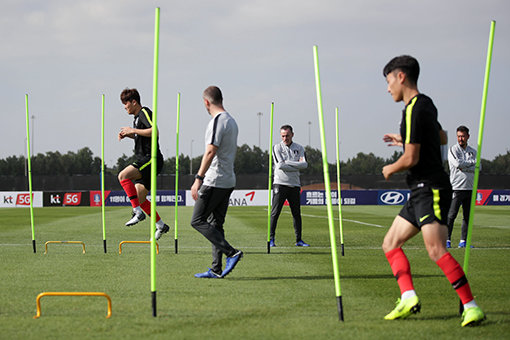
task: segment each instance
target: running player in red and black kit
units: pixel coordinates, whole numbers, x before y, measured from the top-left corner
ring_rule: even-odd
[[[144,211],[150,216],[151,204],[146,198],[151,186],[151,138],[153,130],[152,121],[152,113],[149,108],[141,106],[139,92],[135,89],[130,89],[126,88],[121,93],[120,98],[128,114],[134,116],[133,127],[122,127],[118,135],[118,139],[121,140],[126,137],[134,139],[135,143],[135,156],[136,160],[121,171],[118,176],[119,181],[130,200],[133,210],[132,218],[124,225],[129,226],[133,225],[145,219]],[[162,234],[168,232],[169,228],[161,219],[156,211],[156,239],[160,238]],[[160,174],[163,164],[163,157],[160,151],[158,142],[157,159],[157,173]]]
[[[443,168],[440,149],[440,144],[446,144],[446,136],[437,119],[437,111],[431,99],[418,91],[417,84],[419,73],[419,64],[415,58],[408,56],[394,57],[385,67],[383,73],[388,84],[388,91],[396,102],[403,101],[406,105],[402,115],[400,134],[385,134],[383,140],[391,145],[401,145],[404,149],[403,155],[395,162],[384,167],[382,172],[386,180],[396,172],[408,170],[407,182],[412,192],[409,199],[394,220],[384,239],[382,246],[402,294],[395,309],[385,316],[386,320],[405,318],[420,311],[421,305],[414,289],[409,262],[401,247],[410,239],[421,231],[429,256],[442,270],[462,301],[464,308],[461,326],[478,324],[485,319],[485,315],[475,302],[467,279],[462,268],[446,249],[447,229],[447,218],[452,192],[449,178]]]

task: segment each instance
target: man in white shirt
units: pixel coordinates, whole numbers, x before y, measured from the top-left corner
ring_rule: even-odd
[[[467,230],[469,221],[471,198],[473,186],[476,161],[476,150],[468,145],[469,133],[469,129],[462,125],[457,128],[457,139],[458,143],[449,148],[448,159],[450,171],[450,181],[452,185],[453,193],[452,201],[448,215],[447,223],[448,227],[448,233],[447,248],[451,248],[451,236],[453,229],[455,219],[461,205],[463,210],[463,218],[461,230],[461,238],[458,247],[462,248],[466,247]]]
[[[296,239],[295,246],[310,246],[302,240],[302,222],[300,210],[300,193],[301,189],[300,178],[300,170],[307,168],[307,164],[303,147],[292,140],[294,135],[291,125],[283,125],[280,130],[282,141],[273,147],[273,159],[275,166],[273,186],[273,201],[271,213],[270,228],[270,246],[275,248],[275,232],[278,219],[285,201],[288,200],[293,218],[293,223]]]

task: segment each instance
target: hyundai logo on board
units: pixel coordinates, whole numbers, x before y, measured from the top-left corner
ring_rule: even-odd
[[[402,203],[405,199],[405,197],[403,193],[395,191],[388,191],[383,193],[380,197],[381,201],[385,204],[392,205],[397,205]]]

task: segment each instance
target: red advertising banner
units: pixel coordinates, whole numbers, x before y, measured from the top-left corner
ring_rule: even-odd
[[[100,207],[101,205],[101,191],[90,191],[90,206]],[[105,200],[109,196],[111,191],[109,190],[105,190]]]
[[[64,194],[63,206],[77,206],[81,204],[81,192],[69,192]]]
[[[28,193],[20,193],[17,195],[16,206],[30,206],[30,194]],[[33,198],[33,193],[32,196]]]

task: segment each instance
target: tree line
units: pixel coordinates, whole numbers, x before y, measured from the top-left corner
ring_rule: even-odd
[[[82,175],[99,174],[101,167],[101,159],[94,156],[92,152],[87,146],[75,152],[70,151],[64,154],[57,152],[40,153],[31,157],[31,164],[32,174],[43,175]],[[383,166],[392,163],[399,158],[402,152],[395,151],[391,157],[386,159],[376,156],[372,153],[367,154],[360,152],[354,157],[340,163],[340,170],[342,175],[379,175]],[[269,156],[267,150],[262,150],[256,146],[251,147],[246,144],[237,147],[237,153],[235,163],[235,170],[237,174],[256,174],[268,172]],[[498,155],[491,161],[481,158],[482,168],[481,173],[493,175],[510,175],[510,151],[503,155]],[[25,156],[11,156],[0,160],[0,175],[7,176],[21,176],[27,174],[27,164]],[[319,175],[323,173],[322,164],[322,154],[320,150],[306,146],[305,151],[309,167],[301,172],[306,175]],[[178,159],[179,165],[179,174],[195,174],[198,170],[202,156],[198,156],[191,159],[186,155],[181,154]],[[105,172],[115,175],[134,160],[132,156],[121,155],[115,165],[105,165]],[[175,174],[176,157],[164,159],[162,174]],[[336,173],[336,163],[329,163],[329,170],[331,174]]]

